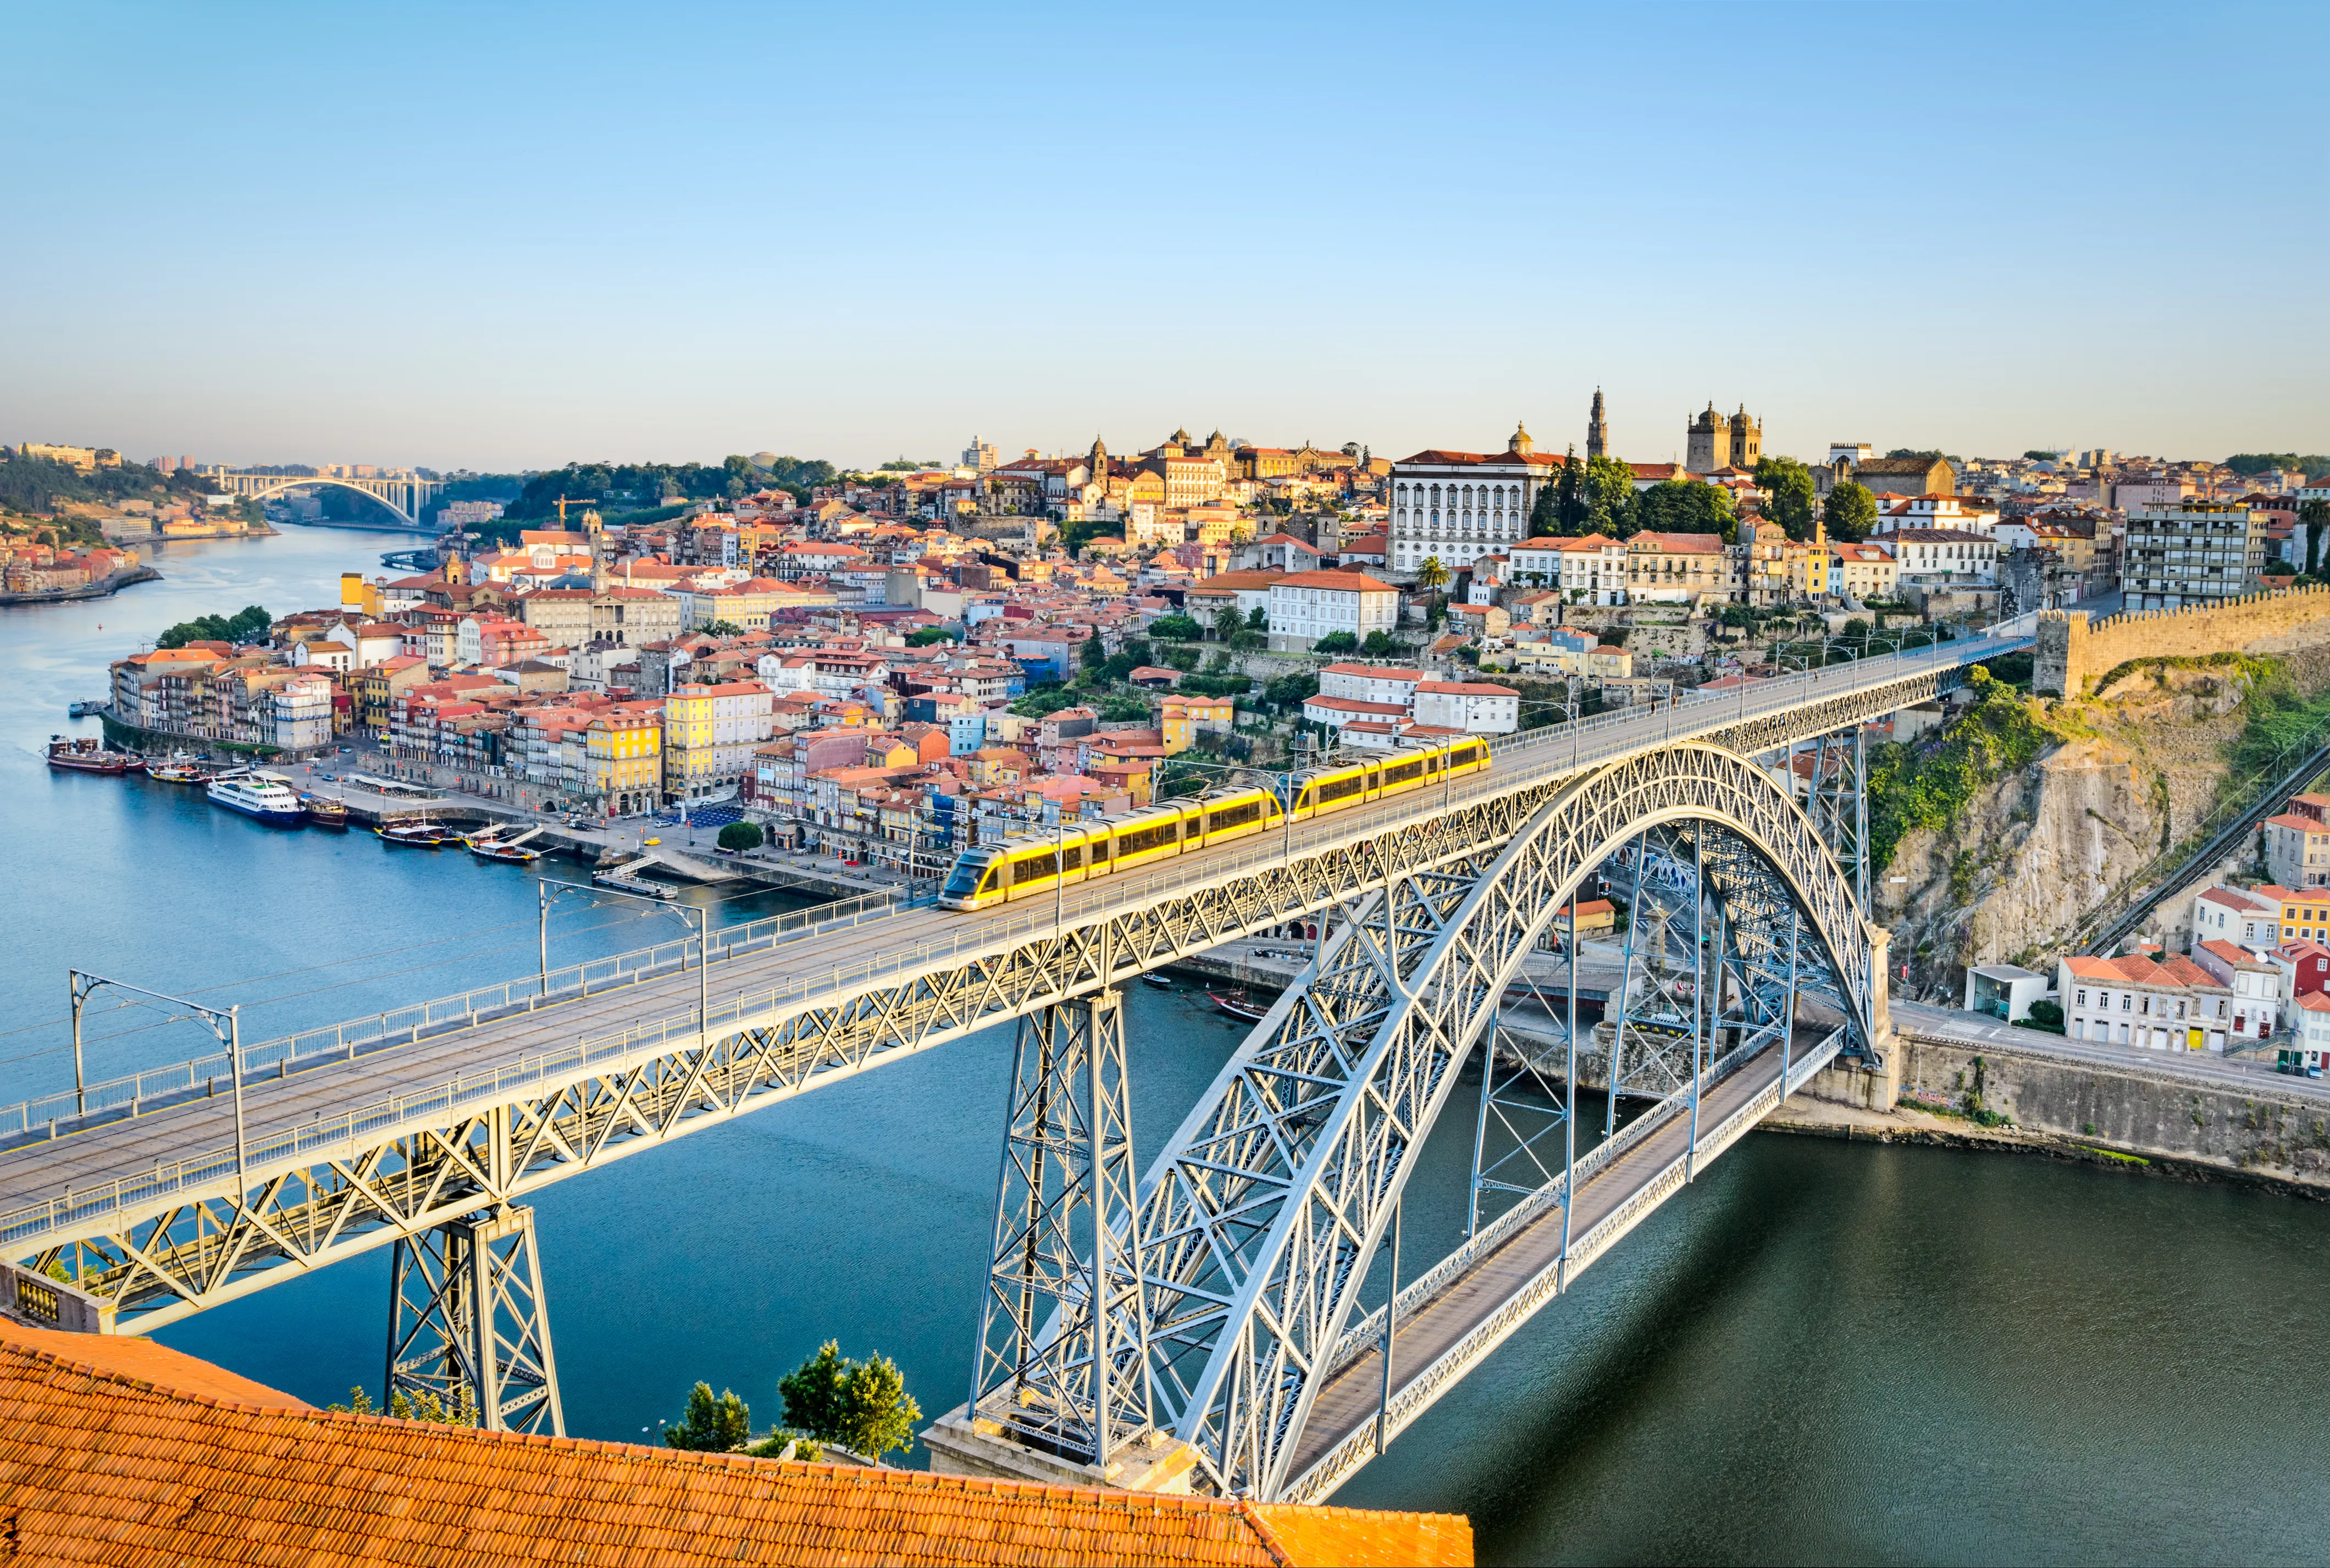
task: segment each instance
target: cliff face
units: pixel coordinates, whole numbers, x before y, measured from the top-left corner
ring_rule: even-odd
[[[2212,808],[2230,775],[2223,748],[2240,733],[2250,675],[2237,669],[2145,671],[2120,679],[2093,700],[2057,709],[2086,732],[1987,784],[1947,828],[1907,834],[1872,890],[1878,919],[1892,929],[1895,996],[1956,1003],[1963,995],[1965,970],[1974,965],[2008,960],[2047,970],[2076,922],[2164,851],[2185,840]],[[2157,926],[2174,942],[2190,918],[2189,898],[2180,893],[2162,903]],[[2234,863],[2245,866],[2252,853],[2244,845]]]

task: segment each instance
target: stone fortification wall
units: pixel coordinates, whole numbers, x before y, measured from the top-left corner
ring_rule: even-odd
[[[2037,618],[2033,690],[2041,694],[2071,697],[2086,695],[2088,684],[2127,660],[2163,656],[2202,656],[2218,653],[2273,654],[2330,645],[2330,587],[2314,586],[2249,596],[2212,607],[2122,613],[2093,621],[2087,611],[2045,611]]]

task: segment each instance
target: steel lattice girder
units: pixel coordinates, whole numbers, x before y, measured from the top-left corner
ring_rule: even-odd
[[[448,1223],[417,1235],[398,1238],[392,1271],[392,1306],[384,1410],[399,1393],[433,1395],[449,1412],[466,1393],[482,1427],[563,1436],[564,1431],[532,1209],[514,1206]]]
[[[686,1036],[548,1081],[510,1083],[493,1100],[370,1125],[361,1137],[252,1170],[251,1188],[239,1191],[231,1148],[219,1150],[201,1185],[123,1197],[117,1204],[62,1204],[55,1227],[18,1242],[17,1256],[62,1263],[81,1287],[116,1304],[123,1325],[148,1331],[274,1282],[531,1192],[543,1185],[843,1077],[1339,903],[1409,871],[1489,856],[1577,775],[1538,774],[1505,791],[1261,866],[1195,882],[1152,903],[1051,933],[1018,937],[990,951],[902,969],[838,998],[781,1002],[737,1026],[725,1019],[706,1043]],[[1752,753],[1865,720],[1959,684],[1959,669],[1928,670],[1712,731],[1716,741]]]
[[[1302,987],[1282,997],[1159,1157],[1143,1182],[1141,1237],[1160,1419],[1193,1444],[1217,1488],[1271,1498],[1283,1488],[1308,1409],[1405,1179],[1467,1052],[1554,913],[1596,865],[1648,826],[1692,820],[1718,824],[1777,875],[1866,1044],[1871,948],[1849,884],[1802,810],[1748,760],[1707,746],[1639,755],[1569,785],[1504,850],[1397,877],[1336,931]]]
[[[1150,1430],[1149,1368],[1134,1249],[1108,1243],[1132,1231],[1136,1179],[1121,993],[1112,988],[1019,1020],[991,1252],[981,1312],[971,1405],[1031,1446],[1103,1467],[1123,1442]],[[1094,1325],[1130,1339],[1094,1346]],[[1096,1299],[1102,1313],[1081,1309]]]

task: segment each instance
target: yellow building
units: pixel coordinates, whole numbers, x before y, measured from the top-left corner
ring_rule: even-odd
[[[743,680],[702,685],[683,685],[675,689],[664,702],[663,788],[674,798],[699,796],[738,782],[749,762],[751,750],[772,737],[773,697],[769,689],[756,681]]]
[[[585,732],[587,786],[609,814],[629,814],[658,804],[662,775],[660,715],[650,707],[636,711],[614,711],[593,717]]]
[[[1168,755],[1177,755],[1189,748],[1198,732],[1230,733],[1235,727],[1235,709],[1228,698],[1178,694],[1166,697],[1160,705],[1160,726],[1162,745]]]
[[[361,572],[343,572],[341,576],[341,604],[343,609],[359,612],[368,620],[375,621],[382,618],[382,607],[379,585],[365,581]]]

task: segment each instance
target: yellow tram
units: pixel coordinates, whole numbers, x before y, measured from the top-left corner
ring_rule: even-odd
[[[1354,808],[1489,767],[1490,754],[1484,741],[1468,738],[1436,746],[1311,770],[1293,775],[1293,804],[1289,812],[1276,791],[1256,786],[1170,800],[1124,815],[1069,825],[1064,833],[1017,837],[967,851],[957,863],[938,898],[942,908],[970,912],[1141,867],[1286,825]]]

